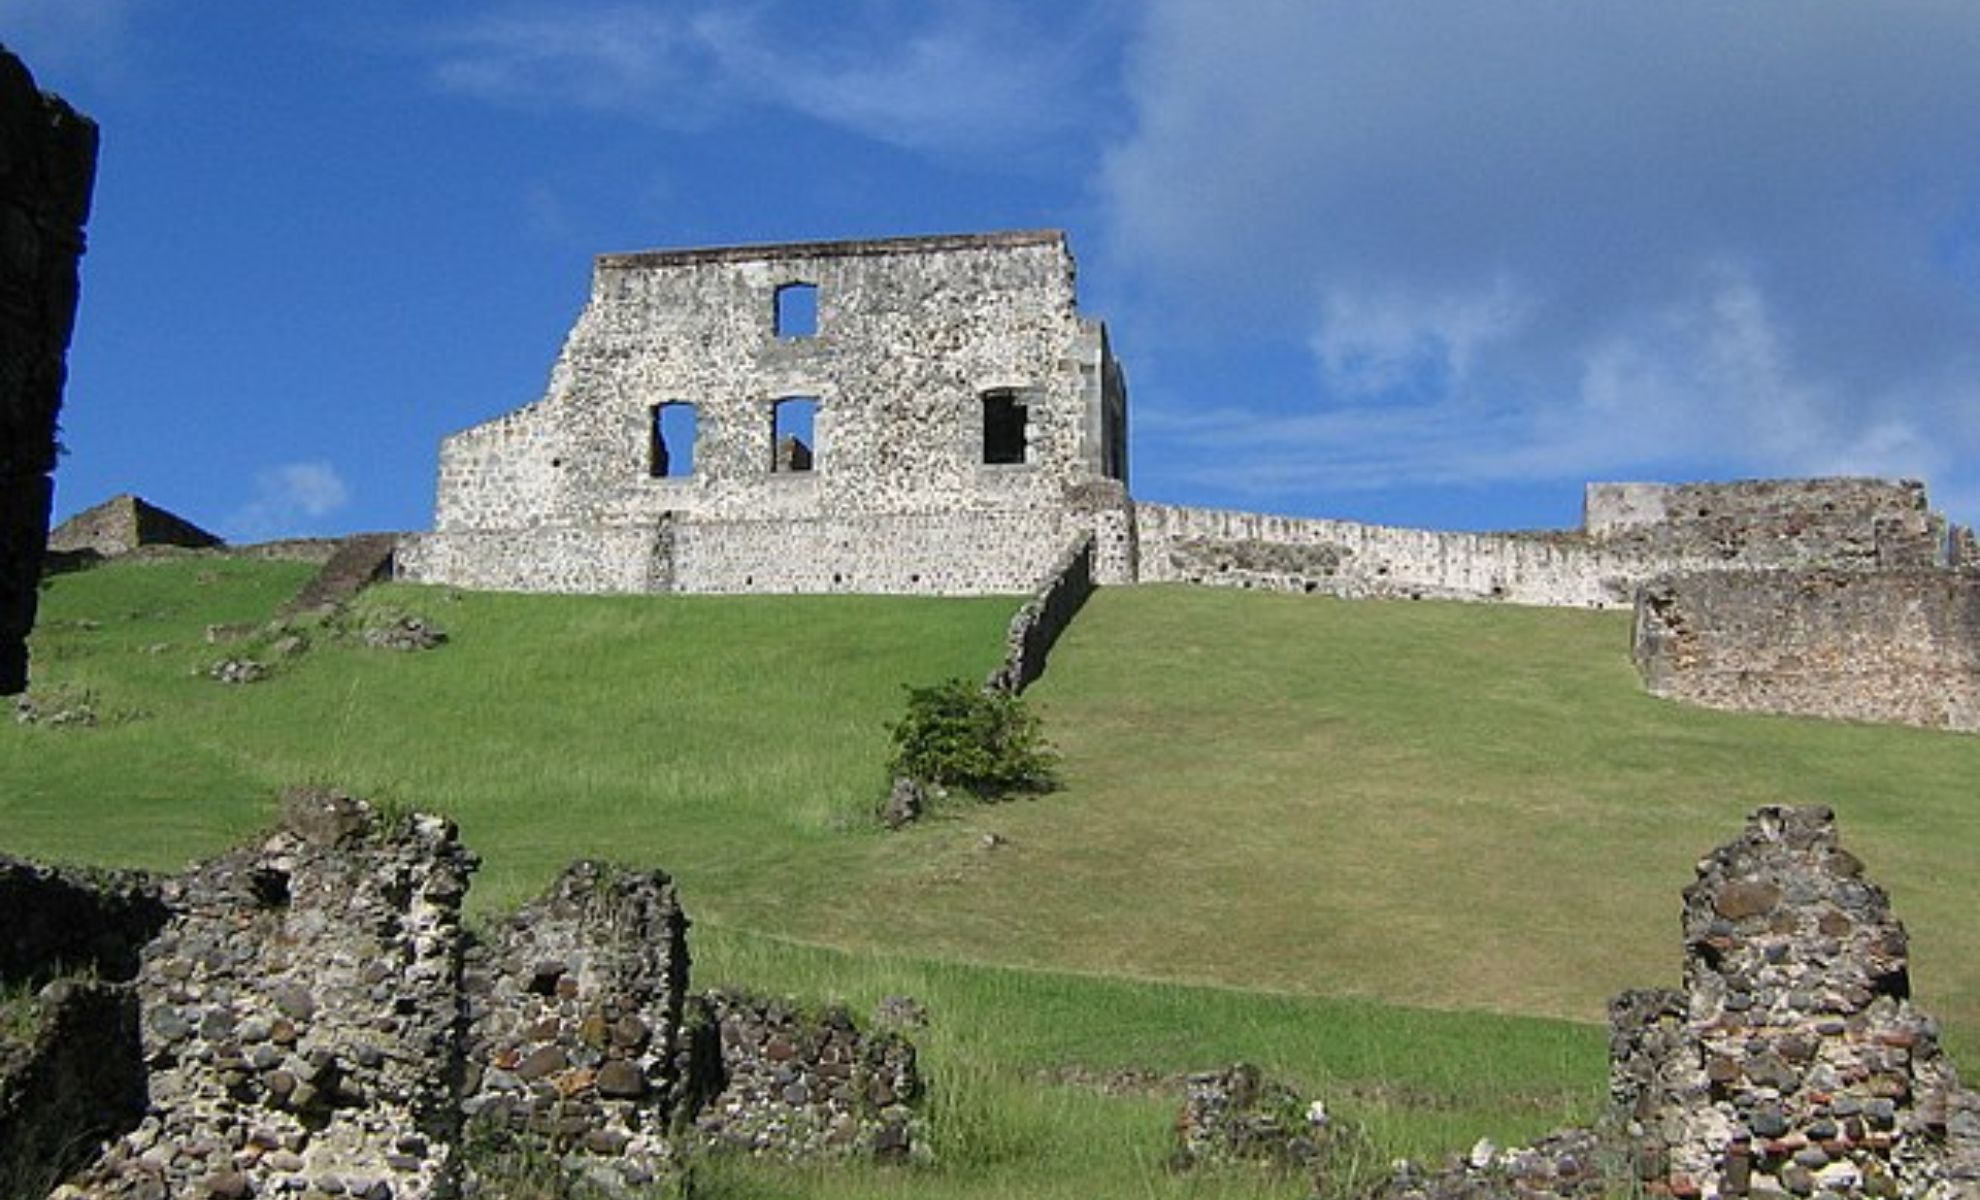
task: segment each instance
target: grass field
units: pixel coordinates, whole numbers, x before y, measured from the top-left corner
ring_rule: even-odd
[[[1969,781],[1980,774],[1980,738],[1693,711],[1642,696],[1627,661],[1625,616],[1484,606],[1359,602],[1175,588],[1105,589],[1087,607],[1032,695],[1064,757],[1064,790],[1035,800],[951,811],[896,835],[869,820],[902,685],[981,674],[995,658],[1013,601],[868,598],[544,598],[385,586],[363,603],[420,611],[454,635],[442,651],[401,656],[323,640],[268,683],[230,689],[194,674],[225,651],[201,641],[204,626],[265,616],[307,573],[292,565],[201,559],[120,565],[52,580],[35,643],[36,687],[89,696],[106,721],[97,729],[0,729],[0,848],[35,856],[168,867],[218,848],[267,820],[276,787],[312,781],[454,816],[485,862],[472,903],[483,913],[530,895],[570,858],[590,853],[667,867],[695,920],[696,978],[866,1003],[902,991],[927,1001],[943,1166],[910,1176],[744,1173],[722,1182],[724,1195],[1298,1195],[1272,1180],[1173,1181],[1160,1169],[1173,1095],[1117,1095],[1049,1080],[1209,1068],[1241,1056],[1265,1063],[1371,1125],[1384,1155],[1521,1139],[1594,1107],[1601,1094],[1604,1002],[1616,989],[1676,982],[1678,891],[1698,858],[1763,802],[1826,802],[1914,932],[1914,982],[1969,1062],[1980,1030],[1980,923],[1970,919],[1980,840]]]

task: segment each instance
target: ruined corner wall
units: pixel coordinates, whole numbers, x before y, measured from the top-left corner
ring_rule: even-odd
[[[52,501],[52,477],[57,455],[57,422],[66,374],[66,356],[79,294],[78,266],[93,186],[98,140],[96,125],[55,96],[40,92],[26,67],[0,45],[0,695],[23,691],[27,681],[27,636],[33,624]]]
[[[1964,1088],[1938,1044],[1935,1023],[1911,1004],[1906,935],[1881,888],[1863,878],[1863,864],[1839,844],[1828,808],[1768,808],[1756,811],[1743,835],[1705,858],[1684,898],[1684,991],[1625,994],[1615,1005],[1611,1094],[1645,1182],[1675,1195],[1721,1196],[1822,1194],[1946,1200],[1980,1194],[1980,1098]]]
[[[1662,577],[1644,585],[1636,602],[1633,657],[1652,694],[1721,709],[1787,713],[1968,731],[1980,729],[1980,576],[1969,572],[1915,569],[1900,571],[1791,570],[1690,573]]]
[[[1086,484],[1126,477],[1125,386],[1100,325],[1077,314],[1071,258],[1059,233],[1015,233],[616,255],[599,259],[589,303],[570,334],[542,401],[450,437],[443,443],[434,532],[406,539],[398,559],[403,578],[509,590],[588,591],[977,593],[1030,591],[1071,536],[1094,523],[1076,499]],[[815,399],[811,470],[781,470],[774,443],[777,404],[794,397]],[[1019,462],[990,462],[986,398],[1013,396],[1024,410]],[[794,284],[816,289],[816,326],[797,333],[778,328],[778,294]],[[655,446],[656,408],[693,405],[693,448]]]
[[[1961,534],[1928,508],[1924,488],[1916,482],[1867,479],[1804,479],[1695,484],[1594,483],[1587,486],[1582,530],[1494,533],[1447,532],[1142,503],[1134,505],[1139,580],[1146,582],[1186,582],[1339,596],[1494,600],[1554,607],[1625,607],[1643,581],[1670,572],[1818,566],[1860,571],[1941,568],[1954,561]]]

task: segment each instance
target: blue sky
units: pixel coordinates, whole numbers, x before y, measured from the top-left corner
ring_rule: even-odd
[[[1980,520],[1980,7],[1969,0],[1494,0],[681,0],[667,3],[162,0],[0,0],[0,39],[103,128],[103,150],[68,397],[58,515],[130,489],[233,538],[428,526],[438,439],[536,398],[586,291],[592,254],[669,246],[1038,227],[1070,231],[1086,310],[1107,320],[1131,381],[1134,491],[1146,499],[1459,528],[1573,525],[1583,481],[1855,472],[1923,477],[1954,517]]]

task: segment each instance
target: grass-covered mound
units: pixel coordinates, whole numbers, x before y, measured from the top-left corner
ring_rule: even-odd
[[[516,903],[581,854],[663,866],[675,874],[695,924],[696,979],[868,1003],[893,992],[923,999],[944,1166],[934,1174],[729,1179],[730,1194],[1299,1194],[1280,1184],[1171,1182],[1160,1169],[1174,1097],[1100,1085],[1254,1058],[1373,1125],[1385,1153],[1525,1138],[1600,1100],[1603,1002],[1620,987],[1675,983],[1678,892],[1696,859],[1764,802],[1826,802],[1915,933],[1914,979],[1960,1051],[1980,1032],[1980,925],[1967,915],[1980,846],[1969,781],[1980,775],[1980,738],[1688,710],[1643,696],[1627,663],[1625,616],[1468,605],[1360,602],[1172,588],[1104,589],[1089,603],[1032,695],[1059,750],[1063,790],[1036,799],[952,808],[901,834],[880,833],[871,819],[905,685],[981,675],[994,661],[1013,601],[844,597],[650,598],[493,596],[394,586],[367,593],[362,608],[416,612],[451,634],[446,647],[410,655],[366,648],[326,627],[264,683],[226,687],[199,673],[235,648],[204,641],[205,626],[265,619],[308,568],[207,558],[112,566],[52,580],[35,640],[37,687],[90,702],[98,726],[0,729],[0,848],[41,857],[165,867],[211,852],[263,822],[275,787],[313,781],[456,817],[485,862],[473,901],[482,912]]]

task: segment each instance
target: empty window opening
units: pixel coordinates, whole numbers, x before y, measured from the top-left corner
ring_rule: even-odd
[[[774,322],[776,336],[783,337],[810,337],[816,335],[818,312],[817,285],[793,282],[776,288]]]
[[[982,397],[983,411],[983,442],[982,461],[986,464],[1021,464],[1027,461],[1027,431],[1028,409],[1011,389],[986,392]]]
[[[816,442],[815,431],[817,400],[812,397],[789,397],[776,401],[773,407],[773,457],[771,467],[772,473],[792,473],[807,472],[813,469]]]
[[[648,471],[652,478],[683,478],[691,475],[694,470],[698,417],[696,406],[688,402],[671,401],[654,406],[651,410]]]

